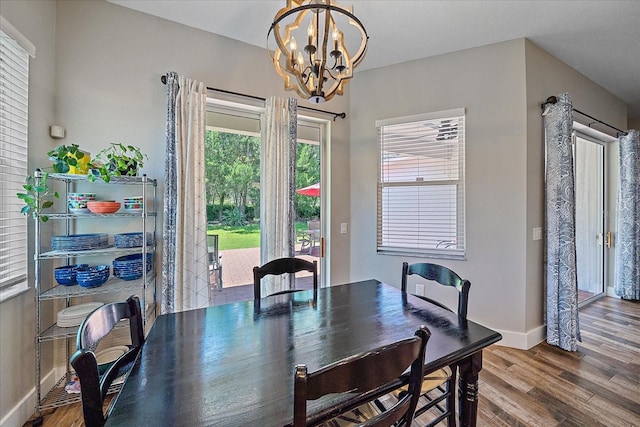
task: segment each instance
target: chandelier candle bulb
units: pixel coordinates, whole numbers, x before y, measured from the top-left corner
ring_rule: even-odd
[[[292,37],[290,42],[290,46],[292,62],[295,60],[296,56],[297,42],[296,43],[295,37]]]
[[[314,43],[314,30],[313,21],[312,19],[309,23],[308,30],[308,43],[309,45],[313,45]]]

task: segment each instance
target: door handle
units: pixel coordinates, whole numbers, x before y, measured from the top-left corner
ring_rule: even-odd
[[[322,236],[320,241],[321,247],[321,252],[320,256],[323,257],[325,256],[325,238],[323,237]]]
[[[610,231],[609,230],[606,234],[606,244],[607,248],[611,248],[613,244],[612,237],[612,232]]]

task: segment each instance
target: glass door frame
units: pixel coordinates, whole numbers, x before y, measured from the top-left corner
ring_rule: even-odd
[[[331,167],[331,153],[330,146],[331,124],[330,120],[298,114],[298,124],[303,124],[306,126],[317,127],[320,133],[320,190],[320,253],[318,265],[318,273],[320,277],[319,283],[319,287],[324,287],[330,284],[330,246],[331,214],[330,199],[331,191],[330,173]]]
[[[331,120],[310,116],[301,115],[298,109],[298,125],[302,124],[306,126],[318,127],[320,135],[320,212],[320,232],[321,238],[320,243],[321,247],[318,265],[319,281],[319,287],[324,287],[331,283],[330,278],[330,240],[328,231],[331,230],[330,188],[331,152],[330,148]],[[261,122],[261,129],[264,122],[264,114],[265,110],[264,103],[251,100],[248,104],[226,99],[208,97],[206,106],[207,112],[233,112],[245,117],[255,118]]]

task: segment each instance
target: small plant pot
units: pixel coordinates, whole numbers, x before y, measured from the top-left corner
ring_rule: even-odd
[[[83,152],[84,156],[80,159],[77,160],[77,166],[69,165],[69,174],[78,174],[87,175],[91,161],[90,153]],[[66,156],[69,157],[76,158],[75,154],[70,153]]]
[[[115,160],[111,160],[109,164],[108,169],[112,174],[116,171],[120,171],[119,172],[121,176],[138,176],[138,167],[137,162],[133,162],[126,168],[119,168]]]

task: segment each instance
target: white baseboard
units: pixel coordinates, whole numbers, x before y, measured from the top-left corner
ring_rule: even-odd
[[[620,299],[621,297],[616,294],[614,290],[614,287],[607,287],[606,290],[606,294],[607,296],[616,298]]]
[[[34,386],[0,421],[0,427],[22,427],[35,412],[36,400],[36,391]],[[57,379],[59,379],[66,369],[67,368],[55,368],[41,378],[41,394],[44,395],[55,386]]]
[[[526,333],[521,333],[496,329],[494,329],[502,335],[502,340],[498,341],[496,345],[504,346],[518,349],[527,350],[533,347],[546,339],[546,325],[541,325]]]

